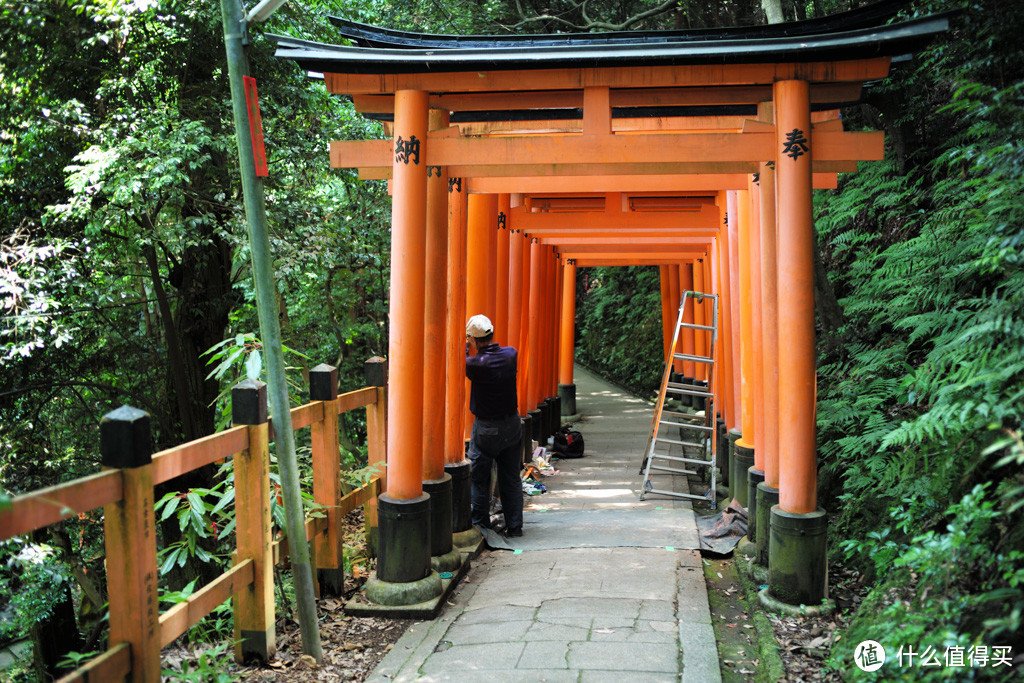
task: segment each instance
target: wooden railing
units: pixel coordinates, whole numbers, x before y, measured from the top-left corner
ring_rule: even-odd
[[[272,658],[276,641],[272,566],[283,560],[283,541],[275,540],[272,526],[269,445],[274,433],[267,415],[266,385],[246,380],[232,389],[234,428],[152,455],[148,414],[125,406],[106,415],[101,423],[101,461],[106,469],[99,473],[13,498],[10,509],[0,512],[0,540],[36,531],[88,510],[103,507],[110,629],[108,650],[61,680],[66,681],[160,681],[160,650],[228,599],[232,599],[237,659]],[[376,525],[376,496],[381,492],[386,435],[386,413],[383,359],[371,359],[367,364],[368,387],[338,396],[336,369],[322,364],[310,371],[310,403],[291,409],[292,430],[311,426],[313,497],[324,516],[308,518],[305,525],[317,594],[340,595],[343,589],[343,516],[364,504],[369,525]],[[161,615],[158,606],[156,527],[153,486],[225,458],[234,458],[236,545],[231,569]],[[339,439],[339,414],[366,407],[368,462],[378,466],[382,474],[357,490],[342,494]]]

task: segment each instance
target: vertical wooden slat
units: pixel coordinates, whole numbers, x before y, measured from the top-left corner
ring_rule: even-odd
[[[376,402],[366,405],[367,433],[367,465],[377,468],[380,479],[380,491],[386,490],[387,480],[386,454],[387,450],[387,404],[385,387],[388,373],[386,359],[374,357],[367,360],[364,365],[364,372],[367,385],[376,388],[377,396]],[[368,550],[371,554],[375,553],[378,527],[378,507],[377,498],[373,497],[364,506],[364,521]]]
[[[248,425],[248,447],[234,458],[235,476],[236,543],[235,563],[248,559],[254,562],[253,582],[236,593],[233,600],[235,649],[236,660],[243,661],[254,658],[267,661],[276,653],[276,636],[274,607],[271,508],[269,469],[269,431],[267,419],[266,384],[247,379],[232,389],[233,423]]]
[[[155,682],[160,680],[160,631],[159,626],[152,451],[149,416],[140,410],[124,406],[105,415],[101,423],[101,454],[103,466],[121,468],[123,483],[123,499],[104,506],[104,529],[109,601],[110,646],[130,643],[132,658],[131,681]]]
[[[327,531],[318,536],[314,543],[316,578],[321,595],[339,596],[344,593],[343,542],[342,518],[337,508],[342,495],[341,487],[340,454],[338,442],[339,418],[335,402],[338,395],[337,368],[321,363],[310,371],[310,400],[323,402],[323,419],[311,424],[311,435],[314,502],[326,507]]]

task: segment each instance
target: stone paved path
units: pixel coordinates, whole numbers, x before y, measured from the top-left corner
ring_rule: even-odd
[[[544,480],[550,491],[527,499],[523,539],[511,539],[515,551],[488,551],[475,561],[473,568],[437,620],[414,623],[373,673],[369,681],[569,681],[588,682],[677,681],[713,683],[721,680],[691,505],[682,499],[652,497],[638,501],[640,463],[653,406],[577,367],[577,406],[583,418],[578,427],[585,437],[586,458],[556,462],[557,474]],[[664,476],[658,485],[685,491],[686,479]]]

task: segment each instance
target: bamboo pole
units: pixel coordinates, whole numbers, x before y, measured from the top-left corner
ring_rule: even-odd
[[[277,289],[274,277],[266,219],[262,181],[256,174],[243,81],[248,72],[248,61],[242,43],[243,20],[244,14],[239,0],[221,0],[221,9],[244,202],[257,300],[260,328],[266,365],[271,413],[275,422],[280,425],[289,425],[289,402],[278,315]],[[290,548],[295,595],[304,652],[320,663],[322,654],[308,545],[304,543],[291,543]],[[288,538],[303,538],[304,520],[293,432],[289,429],[281,429],[275,441],[283,493]]]

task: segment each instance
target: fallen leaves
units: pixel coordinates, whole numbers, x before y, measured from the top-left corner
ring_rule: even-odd
[[[839,683],[842,679],[838,672],[825,670],[824,662],[828,657],[834,644],[840,637],[837,631],[846,627],[848,614],[860,604],[867,592],[862,576],[855,572],[838,567],[829,567],[829,594],[837,601],[838,610],[835,614],[813,617],[768,615],[774,630],[786,672],[785,682],[790,683]]]

